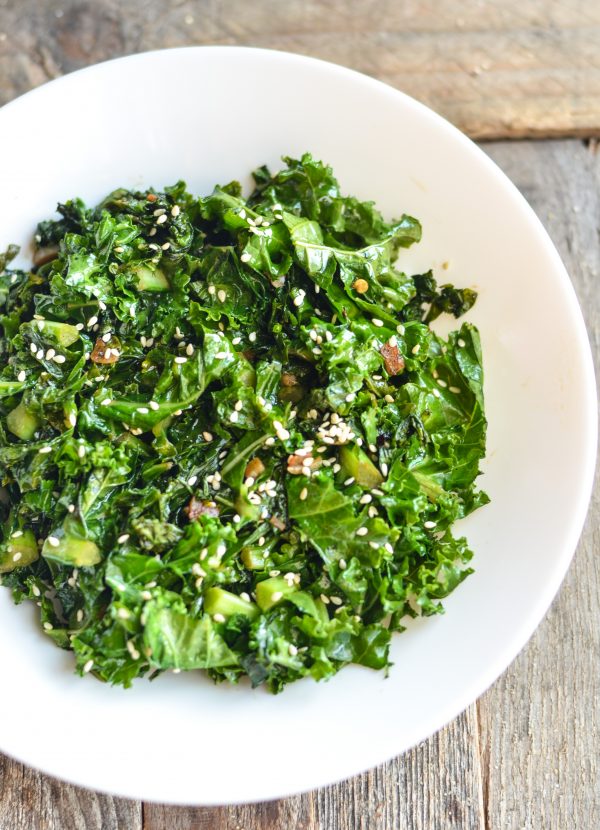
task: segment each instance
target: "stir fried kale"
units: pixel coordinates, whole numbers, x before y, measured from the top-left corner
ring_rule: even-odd
[[[441,602],[470,572],[467,540],[453,537],[450,526],[488,500],[474,485],[485,446],[481,353],[477,330],[467,323],[443,341],[427,324],[443,311],[459,316],[476,301],[473,291],[437,285],[431,273],[408,277],[394,266],[400,250],[420,240],[420,224],[408,215],[388,224],[372,204],[342,195],[330,168],[306,155],[273,175],[264,167],[255,172],[255,191],[245,200],[236,181],[196,199],[181,182],[160,192],[115,191],[93,210],[77,198],[58,207],[61,218],[39,224],[33,270],[12,269],[14,246],[0,259],[0,465],[2,476],[0,570],[17,603],[28,598],[38,605],[43,628],[58,646],[74,651],[78,671],[127,687],[137,676],[169,670],[206,669],[213,679],[235,681],[244,675],[276,692],[299,677],[328,678],[349,662],[380,669],[389,666],[390,637],[406,616],[439,614]]]

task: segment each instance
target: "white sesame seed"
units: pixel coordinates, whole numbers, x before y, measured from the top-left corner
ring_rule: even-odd
[[[444,379],[439,378],[438,380],[437,378],[437,382],[440,387],[445,388],[447,385],[446,381],[442,380]]]
[[[166,222],[168,217],[163,213],[157,218],[156,223],[158,225],[162,224]]]
[[[123,608],[119,608],[117,612],[117,616],[121,619],[129,619],[130,615],[129,611],[125,608],[121,607]]]
[[[250,261],[251,259],[251,254],[248,252],[243,252],[240,257],[240,260],[245,263]]]
[[[335,596],[331,596],[330,599],[333,604],[337,606],[341,606],[343,604],[343,600],[339,597]]]
[[[155,411],[159,410],[160,406],[157,402],[152,400],[152,401],[149,402],[149,407],[154,411]]]
[[[107,406],[111,404],[112,404],[112,399],[108,398],[104,399],[103,399],[100,404],[102,406]]]
[[[52,451],[52,447],[50,446],[44,446],[39,449],[39,454],[44,454],[49,453]]]
[[[44,352],[41,348],[36,354],[36,358],[41,361],[44,357]]]
[[[273,436],[269,436],[265,441],[265,445],[268,446],[273,446],[275,442],[275,438]]]
[[[372,496],[369,494],[364,494],[360,499],[360,503],[363,504],[369,504],[372,500]]]
[[[215,295],[216,293],[216,289],[214,285],[210,284],[207,289],[209,294],[211,295]]]
[[[405,329],[404,325],[400,324],[396,327],[397,334],[404,335],[405,331]]]
[[[167,251],[165,250],[169,250],[171,246],[171,244],[170,242],[166,242],[161,245],[161,249]]]
[[[22,536],[23,535],[23,531],[19,529],[20,530],[17,530],[11,534],[11,538],[18,538]]]
[[[455,394],[459,394],[461,391],[462,390],[458,387],[454,386],[450,386],[449,389],[450,392]]]
[[[356,534],[358,536],[364,536],[368,534],[368,528],[363,526],[357,529]]]
[[[215,613],[213,616],[213,620],[218,623],[223,623],[225,622],[225,618],[223,614],[219,613]]]
[[[75,510],[75,505],[73,504],[69,504],[67,509],[69,513],[73,513]]]
[[[308,491],[306,487],[304,487],[301,491],[299,495],[299,499],[302,501],[306,500],[306,499],[308,495]]]
[[[86,452],[86,449],[84,445],[80,445],[78,448],[77,453],[79,458],[81,459],[85,456]]]
[[[330,598],[326,595],[322,593],[320,596],[321,601],[326,605],[330,603]]]
[[[141,596],[143,600],[147,601],[152,599],[152,595],[150,591],[145,590],[141,592]]]
[[[117,540],[118,545],[119,544],[123,544],[129,540],[130,536],[130,534],[126,533],[121,535],[120,535]]]
[[[341,558],[338,563],[341,570],[345,570],[347,566],[346,560],[342,558]]]
[[[224,351],[219,351],[221,352],[216,353],[215,357],[218,359],[223,359],[227,358],[228,354],[228,353]]]
[[[293,302],[294,306],[299,307],[301,306],[304,301],[304,293],[299,293],[293,300]]]
[[[398,346],[397,345],[397,339],[395,335],[393,335],[389,338],[388,342],[389,346],[394,347]]]
[[[26,372],[23,370],[21,370],[18,375],[16,379],[20,382],[24,382],[26,378]]]
[[[33,595],[37,597],[41,596],[41,592],[38,586],[37,585],[33,585],[32,587],[32,591]]]
[[[350,477],[343,481],[344,486],[348,486],[354,483],[355,479],[354,477]]]
[[[438,389],[436,388],[435,387],[432,391],[433,395],[437,398],[440,398],[440,393]]]
[[[129,313],[132,318],[135,318],[136,314],[135,304],[130,304],[129,309]]]
[[[229,418],[230,422],[234,423],[238,422],[239,418],[239,412],[235,410],[230,413],[230,414]]]
[[[54,362],[58,364],[62,364],[65,363],[66,359],[65,355],[60,354],[56,354],[53,358]]]
[[[384,476],[384,477],[388,475],[388,467],[387,463],[383,462],[382,462],[380,466],[381,471]]]
[[[179,356],[174,358],[174,362],[177,364],[183,364],[187,362],[187,358],[185,357]]]
[[[241,400],[237,400],[234,406],[234,409],[239,412],[243,408],[243,404]]]
[[[384,324],[383,321],[377,318],[372,318],[372,323],[377,327],[383,327]]]
[[[241,516],[237,513],[233,515],[232,520],[235,523],[239,523],[241,520]]]
[[[46,631],[50,631],[53,630],[53,625],[49,622],[44,622],[43,627]]]
[[[350,402],[354,401],[356,397],[355,393],[348,393],[345,397],[345,401],[350,403]]]
[[[411,350],[411,353],[414,354],[418,354],[420,350],[420,344],[416,344]]]
[[[19,561],[22,557],[22,553],[20,552],[16,552],[13,556],[12,558],[14,562],[15,562]]]
[[[220,302],[225,302],[227,295],[226,291],[222,289],[221,289],[217,292],[217,296]]]
[[[249,341],[251,342],[255,342],[257,337],[257,336],[256,332],[251,332],[248,336]]]
[[[465,341],[461,338],[460,337],[457,341],[458,346],[462,348],[464,348],[466,345]]]
[[[393,403],[394,401],[393,395],[387,394],[384,396],[384,400],[388,403]]]
[[[186,354],[191,357],[194,353],[195,349],[193,345],[194,344],[188,343],[186,347]]]
[[[87,324],[86,324],[88,328],[91,328],[98,323],[98,317],[94,315],[88,319]]]
[[[30,345],[30,350],[32,354],[36,354],[37,350],[37,346],[32,342]]]
[[[188,486],[192,487],[193,486],[195,485],[197,481],[197,477],[196,475],[192,475],[187,481]]]
[[[436,527],[437,523],[434,521],[429,520],[424,522],[424,528],[428,529],[432,529]]]
[[[87,661],[83,667],[83,671],[84,673],[88,673],[92,670],[94,663],[95,662],[91,659]]]
[[[50,546],[54,547],[58,547],[60,544],[60,540],[55,536],[49,536],[48,535],[47,540]]]
[[[171,214],[174,218],[175,217],[179,216],[180,212],[180,208],[179,205],[174,205],[171,209]]]
[[[146,407],[138,407],[136,411],[139,413],[144,415],[149,414],[149,409]]]
[[[271,596],[271,600],[272,602],[276,602],[282,599],[284,594],[280,591],[274,591]]]
[[[77,423],[77,418],[74,412],[70,412],[68,417],[68,421],[71,427],[75,427]]]
[[[213,440],[213,434],[208,431],[203,431],[202,435],[205,441],[209,442]]]
[[[386,542],[384,546],[385,550],[389,553],[393,553],[394,551],[393,547],[390,542]]]

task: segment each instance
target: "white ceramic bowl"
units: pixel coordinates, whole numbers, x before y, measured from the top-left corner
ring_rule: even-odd
[[[28,243],[37,221],[52,214],[56,201],[79,195],[92,204],[116,186],[160,186],[184,177],[193,192],[206,193],[215,183],[243,177],[262,162],[277,167],[282,154],[298,155],[307,150],[332,164],[345,190],[376,201],[387,216],[407,212],[423,221],[424,242],[400,258],[405,270],[451,265],[442,277],[477,288],[481,296],[469,316],[481,329],[484,352],[490,444],[482,484],[493,500],[463,524],[475,552],[475,573],[446,601],[446,616],[419,621],[392,642],[393,666],[389,678],[365,668],[349,667],[328,683],[298,682],[277,697],[246,687],[215,686],[197,674],[170,676],[125,691],[72,675],[72,659],[39,633],[31,607],[13,607],[7,590],[0,590],[0,750],[71,782],[127,796],[167,802],[214,804],[269,799],[330,783],[388,759],[430,735],[471,703],[504,670],[534,631],[559,587],[579,538],[591,490],[596,444],[595,389],[589,345],[573,289],[551,241],[521,195],[483,152],[436,114],[396,90],[338,66],[290,54],[226,47],[157,51],[98,65],[45,85],[0,111],[0,244]]]

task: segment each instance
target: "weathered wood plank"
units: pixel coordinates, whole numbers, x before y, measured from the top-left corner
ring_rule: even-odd
[[[82,830],[140,830],[142,823],[141,807],[140,803],[98,794],[57,781],[0,754],[0,830]]]
[[[585,136],[600,135],[600,4],[584,0],[441,0],[427,4],[417,0],[309,0],[247,2],[243,0],[141,0],[132,4],[114,0],[68,0],[40,3],[36,0],[0,4],[0,104],[51,77],[110,57],[155,48],[207,43],[240,44],[291,50],[338,62],[382,79],[432,106],[468,133],[477,138],[574,135]]]
[[[523,653],[478,703],[484,764],[487,828],[574,828],[594,830],[600,826],[600,586],[600,489],[597,485],[588,520],[573,564],[551,610]],[[572,278],[581,303],[598,367],[600,361],[600,154],[578,142],[549,142],[487,145],[486,150],[522,189],[544,222],[561,253]],[[543,314],[543,297],[538,311]]]
[[[212,809],[181,808],[147,804],[144,808],[144,830],[270,830],[392,830],[485,830],[478,742],[478,726],[475,705],[439,733],[404,755],[353,779],[303,795],[274,802]]]

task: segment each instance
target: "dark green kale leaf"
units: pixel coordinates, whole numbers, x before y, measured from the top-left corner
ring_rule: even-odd
[[[445,341],[428,326],[442,312],[459,317],[475,303],[475,291],[438,284],[431,273],[411,276],[400,270],[402,249],[420,240],[421,224],[406,214],[388,222],[372,204],[343,194],[331,168],[306,154],[272,175],[265,166],[255,172],[255,189],[246,199],[234,181],[198,199],[180,182],[163,190],[116,190],[94,208],[75,198],[58,207],[58,218],[39,223],[32,269],[12,268],[16,246],[0,257],[0,573],[16,602],[35,601],[44,631],[59,647],[73,651],[78,672],[120,685],[171,670],[206,670],[214,681],[238,682],[243,677],[276,693],[299,678],[327,679],[348,663],[388,670],[391,632],[403,630],[406,617],[442,613],[441,601],[471,572],[467,540],[452,533],[453,523],[488,501],[475,485],[485,448],[482,354],[477,330],[466,322]]]

